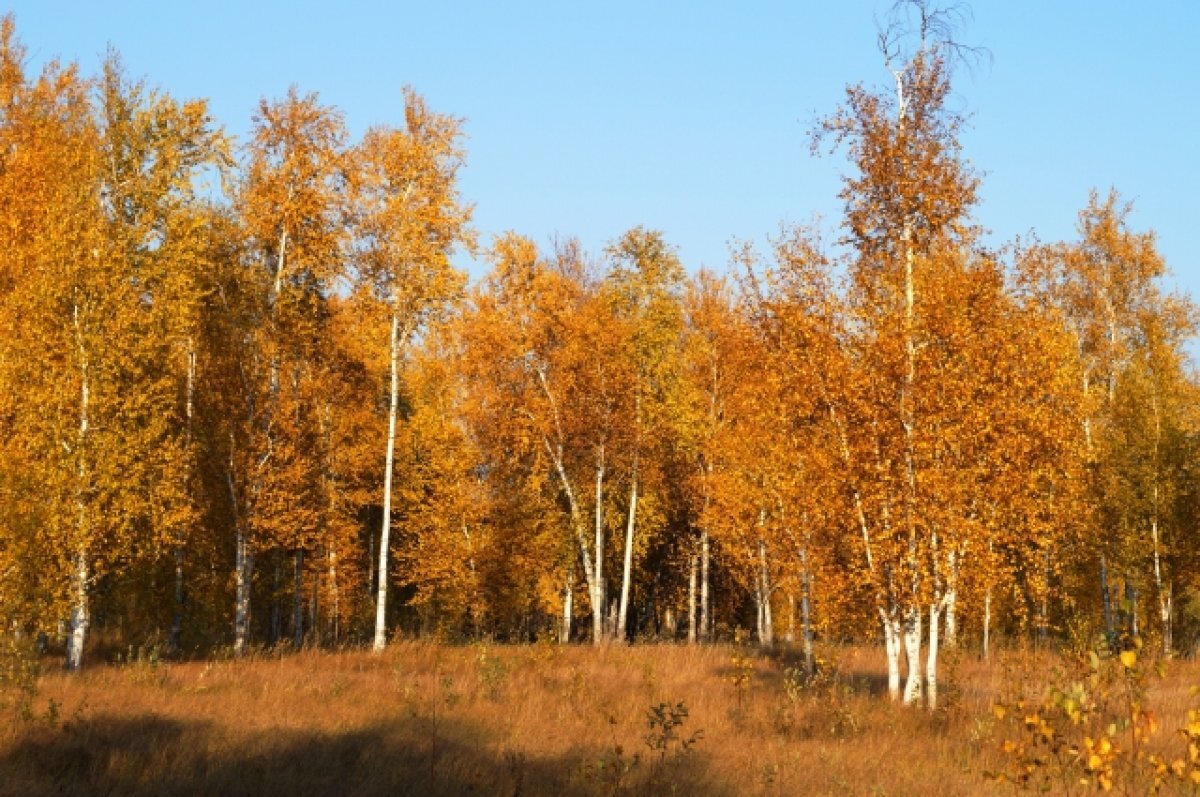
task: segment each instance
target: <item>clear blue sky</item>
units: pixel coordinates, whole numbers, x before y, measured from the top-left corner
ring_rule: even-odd
[[[122,52],[129,71],[181,97],[208,97],[216,116],[235,134],[244,132],[260,97],[279,97],[292,83],[341,108],[355,134],[376,123],[399,123],[402,85],[411,84],[437,109],[465,117],[470,159],[461,184],[485,236],[512,228],[546,244],[554,235],[577,235],[592,252],[636,223],[661,229],[691,267],[723,267],[730,238],[762,241],[785,221],[836,223],[842,156],[811,157],[806,136],[813,120],[837,107],[846,83],[882,84],[886,79],[875,44],[875,23],[891,3],[871,0],[789,2],[520,2],[173,2],[17,0],[8,4],[34,65],[55,55],[94,71],[109,43]],[[991,49],[993,63],[956,80],[956,101],[973,116],[964,151],[985,177],[978,217],[998,242],[1034,228],[1045,241],[1069,237],[1090,188],[1115,187],[1135,204],[1134,227],[1155,229],[1179,287],[1200,298],[1200,137],[1200,4],[1186,0],[976,0],[964,40]]]

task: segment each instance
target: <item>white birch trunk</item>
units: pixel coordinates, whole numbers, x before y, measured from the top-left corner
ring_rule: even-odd
[[[1151,534],[1153,549],[1153,564],[1156,592],[1158,600],[1162,635],[1163,655],[1167,658],[1171,658],[1173,645],[1172,634],[1172,590],[1163,575],[1160,539],[1159,514],[1160,489],[1158,479],[1159,446],[1161,435],[1161,417],[1156,394],[1152,403],[1154,422],[1154,481],[1152,494]]]
[[[901,238],[904,262],[904,301],[903,338],[905,354],[905,370],[899,398],[899,414],[904,436],[904,463],[906,478],[905,522],[908,530],[910,564],[914,569],[914,581],[920,577],[915,572],[917,557],[917,540],[916,515],[918,503],[915,454],[917,426],[914,393],[917,371],[915,280],[916,253],[913,244],[913,218],[906,216],[902,221]],[[921,689],[920,655],[922,612],[915,600],[905,611],[903,621],[903,638],[907,663],[907,677],[903,699],[905,706],[919,700]],[[896,83],[897,103],[897,129],[902,135],[906,127],[907,99],[903,72],[893,71]],[[910,165],[904,162],[902,167],[906,172]]]
[[[605,536],[603,501],[603,490],[605,471],[605,458],[604,447],[600,446],[598,457],[595,484],[594,532],[594,550],[593,555],[594,581],[592,587],[593,645],[601,645],[605,639],[605,587],[603,575]]]
[[[939,602],[935,601],[930,605],[929,614],[929,647],[927,655],[925,680],[926,684],[926,705],[931,710],[936,709],[938,697],[938,666],[939,644],[940,608]]]
[[[922,688],[922,678],[920,657],[922,630],[922,613],[919,606],[915,605],[905,610],[903,626],[903,641],[906,655],[907,673],[903,699],[904,705],[911,705],[920,701]]]
[[[953,550],[948,556],[949,562],[947,586],[944,598],[945,608],[945,634],[947,647],[956,647],[958,640],[957,607],[957,588],[959,572],[959,557]]]
[[[899,620],[881,608],[880,613],[883,632],[887,668],[888,688],[889,698],[894,701],[899,700],[901,696],[899,659],[901,647],[901,632]]]
[[[559,636],[559,644],[567,644],[570,639],[573,615],[574,579],[574,569],[568,566],[564,587],[563,610]]]
[[[330,625],[332,640],[335,646],[339,643],[340,631],[340,590],[337,572],[337,554],[331,547],[327,552],[328,576],[331,604],[331,610]]]
[[[475,548],[465,513],[460,518],[460,529],[467,547],[468,554],[467,561],[468,567],[471,577],[472,606],[471,612],[474,631],[478,636],[479,630],[479,613],[482,601],[480,590],[479,579],[475,555]]]
[[[88,523],[85,491],[88,472],[86,462],[88,439],[90,428],[90,381],[89,360],[83,336],[83,328],[79,307],[76,303],[73,308],[73,324],[79,356],[80,380],[80,395],[78,432],[76,445],[75,486],[76,515],[74,568],[71,579],[71,597],[72,603],[65,666],[70,671],[78,670],[82,665],[83,651],[90,622],[89,609],[89,587],[90,571],[88,559]]]
[[[638,465],[636,459],[633,469],[628,512],[624,544],[625,544],[623,561],[622,582],[616,629],[617,639],[623,642],[627,640],[626,629],[630,594],[634,536],[635,531],[638,496]]]
[[[773,646],[774,640],[774,633],[771,589],[768,584],[764,590],[764,624],[763,645],[768,648]]]
[[[702,640],[710,639],[712,626],[710,592],[710,539],[707,529],[703,529],[701,535],[700,576],[700,612],[699,635]]]
[[[990,629],[992,598],[992,589],[990,585],[986,589],[985,595],[982,637],[982,656],[985,661],[989,660],[990,654]]]
[[[760,539],[758,546],[760,573],[759,579],[761,600],[759,638],[760,645],[770,648],[773,644],[773,619],[771,605],[771,599],[772,587],[766,553],[766,543]]]
[[[945,631],[945,642],[948,647],[956,647],[958,640],[957,607],[957,589],[949,589],[944,598],[945,611],[944,615]]]
[[[581,511],[574,488],[567,474],[562,459],[561,447],[555,448],[548,440],[544,439],[545,447],[550,454],[555,465],[555,471],[559,478],[560,484],[566,497],[571,517],[571,525],[575,535],[585,576],[585,584],[589,600],[594,607],[597,595],[596,588],[596,578]]]
[[[762,585],[760,578],[756,578],[755,592],[754,592],[756,612],[755,625],[755,635],[761,645],[763,640],[764,616],[763,606],[764,602]]]
[[[907,481],[906,521],[910,540],[910,557],[915,558],[916,531],[914,514],[917,510],[917,495],[915,453],[916,419],[913,394],[916,383],[916,356],[915,253],[912,242],[913,220],[906,216],[901,233],[904,258],[905,303],[904,308],[904,339],[906,366],[900,400],[900,412],[905,442],[904,458]],[[921,684],[920,661],[921,629],[921,613],[919,605],[914,603],[906,612],[904,620],[904,641],[908,671],[903,700],[906,706],[920,699]],[[898,114],[898,126],[902,133],[905,127],[907,102],[902,76],[897,72]]]
[[[243,529],[239,526],[237,533],[235,560],[235,626],[234,653],[239,656],[243,654],[248,644],[251,612],[251,592],[253,557],[249,550],[249,543]]]
[[[1163,655],[1167,658],[1171,658],[1173,645],[1172,632],[1172,593],[1171,586],[1164,580],[1160,551],[1160,535],[1157,514],[1151,517],[1151,533],[1153,545],[1153,562],[1156,592],[1158,599],[1162,635]],[[1156,504],[1158,496],[1158,489],[1157,484],[1154,489]]]
[[[380,537],[376,610],[373,651],[383,651],[387,643],[386,609],[389,578],[389,558],[394,460],[399,393],[399,362],[400,334],[398,309],[394,309],[392,314],[390,338],[390,380],[387,445],[386,445],[382,523]]]
[[[688,643],[693,646],[697,641],[697,583],[698,579],[699,557],[694,554],[690,558],[688,594]]]
[[[281,294],[286,265],[286,252],[288,241],[288,234],[286,230],[282,230],[280,235],[279,248],[275,273],[275,278],[273,284],[273,293],[271,298],[272,308],[274,308]],[[289,201],[291,197],[293,189],[289,186]]]
[[[589,546],[587,532],[577,491],[565,467],[563,449],[564,434],[557,400],[550,386],[544,368],[536,367],[538,384],[550,407],[555,431],[555,442],[544,434],[542,438],[543,445],[554,467],[561,489],[566,497],[571,519],[571,529],[574,534],[584,572],[585,584],[593,615],[593,640],[599,640],[602,634],[597,635],[596,630],[603,627],[596,622],[596,615],[602,614],[601,603],[597,603],[598,598],[603,599]],[[603,467],[602,446],[599,467]]]
[[[173,553],[175,562],[174,607],[167,647],[170,652],[176,652],[180,650],[185,597],[184,566],[186,555],[182,542],[178,542]],[[189,336],[187,342],[187,358],[185,396],[185,437],[187,452],[185,461],[188,469],[184,476],[185,485],[189,482],[191,473],[194,415],[194,401],[196,366],[196,352],[193,338]]]
[[[235,485],[232,440],[229,466],[226,474],[235,531],[235,606],[234,629],[234,654],[240,657],[244,652],[248,642],[251,604],[251,581],[254,561],[249,541],[238,510],[238,503]]]
[[[1170,585],[1163,585],[1160,595],[1160,618],[1162,630],[1163,657],[1170,659],[1173,655],[1173,629],[1172,625],[1173,605],[1172,591]]]
[[[90,622],[88,584],[90,575],[87,557],[82,550],[75,555],[75,564],[71,580],[72,603],[66,654],[66,670],[77,671],[82,667],[84,646]]]

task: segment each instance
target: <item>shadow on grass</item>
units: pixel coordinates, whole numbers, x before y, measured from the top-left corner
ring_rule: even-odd
[[[755,687],[777,690],[782,694],[784,689],[784,680],[789,669],[804,670],[804,660],[802,654],[781,644],[771,648],[748,648],[747,652],[751,658],[762,658],[772,663],[767,667],[755,667],[749,671],[749,684]],[[832,682],[847,690],[850,694],[882,698],[888,696],[888,683],[886,673],[835,670],[831,673],[822,665],[817,666],[816,679],[832,678]],[[714,675],[725,682],[733,683],[739,674],[738,668],[730,664],[715,668]],[[803,676],[802,683],[809,684],[813,680]]]
[[[888,680],[885,672],[835,669],[832,673],[818,659],[816,677],[831,677],[853,694],[882,698],[888,696]],[[782,678],[782,673],[791,667],[801,671],[804,666],[804,656],[797,644],[783,643],[762,651],[762,655],[774,662],[779,673],[778,678]],[[837,668],[837,661],[832,665]]]
[[[397,719],[339,733],[276,731],[239,734],[236,739],[227,738],[212,724],[149,716],[138,718],[99,716],[69,723],[58,729],[35,728],[0,754],[0,796],[29,797],[44,795],[116,795],[133,797],[286,795],[290,797],[397,795],[563,795],[569,797],[674,793],[726,795],[736,791],[710,782],[704,762],[695,753],[654,766],[646,759],[630,767],[631,755],[592,749],[552,759],[521,752],[519,739],[499,746],[483,738],[479,729],[448,721],[440,722],[436,733],[426,720]]]

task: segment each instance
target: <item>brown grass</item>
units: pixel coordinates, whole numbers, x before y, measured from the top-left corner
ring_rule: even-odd
[[[880,693],[883,658],[872,648],[846,648],[828,654],[831,662],[817,682],[796,690],[789,656],[748,653],[745,684],[739,688],[734,648],[661,645],[588,648],[474,646],[452,647],[412,642],[395,644],[382,656],[364,652],[311,652],[241,661],[95,666],[78,676],[44,675],[33,716],[0,732],[0,795],[459,795],[607,795],[612,794],[941,796],[1004,793],[985,781],[982,773],[999,765],[1000,731],[989,710],[999,692],[1020,684],[1035,696],[1055,663],[1052,658],[1011,654],[1007,668],[962,656],[950,675],[947,709],[932,713],[893,706]],[[1183,723],[1200,668],[1179,662],[1151,690],[1165,733]],[[672,740],[647,722],[652,707],[683,702],[688,712]]]

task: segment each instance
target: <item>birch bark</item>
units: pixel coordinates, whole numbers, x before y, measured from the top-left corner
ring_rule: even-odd
[[[86,496],[86,482],[88,475],[86,460],[90,428],[90,402],[91,390],[88,353],[84,340],[84,331],[79,304],[73,306],[73,326],[79,358],[80,384],[78,425],[75,449],[75,497],[76,505],[74,566],[71,579],[71,607],[65,666],[70,672],[82,668],[83,652],[90,620],[89,607],[90,568],[88,558],[88,522]]]
[[[632,474],[628,513],[625,534],[622,578],[622,582],[616,632],[616,637],[621,641],[626,641],[627,632],[626,628],[630,595],[634,537],[636,522],[638,498],[638,463],[635,457]]]
[[[396,433],[399,398],[399,364],[401,337],[398,296],[393,294],[393,310],[391,319],[389,360],[390,368],[388,430],[385,459],[384,488],[381,531],[378,558],[378,579],[373,647],[376,652],[382,651],[387,645],[387,620],[386,616],[388,587],[390,579],[389,559]]]

